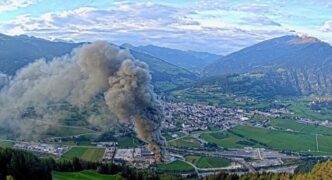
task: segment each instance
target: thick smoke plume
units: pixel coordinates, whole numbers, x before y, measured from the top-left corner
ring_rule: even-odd
[[[97,94],[104,93],[105,102],[111,111],[120,121],[125,123],[134,122],[136,131],[139,138],[149,144],[149,148],[155,153],[157,160],[161,160],[164,151],[162,148],[165,142],[161,134],[161,121],[164,115],[160,104],[157,99],[150,82],[151,78],[148,67],[145,63],[134,59],[127,50],[120,49],[109,45],[107,42],[99,41],[94,43],[85,45],[75,50],[71,54],[60,58],[56,58],[49,62],[43,60],[39,60],[29,65],[18,72],[2,89],[0,93],[0,123],[4,126],[18,130],[23,134],[28,134],[38,121],[49,122],[54,122],[57,118],[49,114],[49,108],[50,104],[65,102],[78,107],[88,104]],[[28,108],[33,108],[40,116],[37,118],[22,117]],[[115,118],[109,117],[109,124]]]

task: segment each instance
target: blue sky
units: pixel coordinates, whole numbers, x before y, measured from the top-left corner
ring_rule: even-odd
[[[296,34],[313,36],[332,44],[332,0],[326,0],[217,0],[159,0],[152,1],[135,0],[131,1],[105,0],[0,0],[0,33],[12,35],[26,34],[53,40],[58,39],[78,41],[91,41],[103,39],[117,44],[128,43],[135,45],[155,44],[156,45],[187,50],[188,49],[212,52],[220,54],[226,54],[267,39],[290,34]]]

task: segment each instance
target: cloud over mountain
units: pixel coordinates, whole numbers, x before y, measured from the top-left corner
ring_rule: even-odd
[[[157,41],[159,46],[170,47],[187,50],[186,47],[191,49],[198,50],[208,49],[212,52],[224,53],[228,53],[272,36],[285,34],[287,31],[276,29],[271,29],[265,30],[245,27],[243,28],[235,24],[229,23],[217,17],[207,21],[201,19],[203,10],[198,8],[198,4],[188,7],[180,7],[148,2],[141,3],[123,2],[116,2],[110,7],[105,8],[87,7],[81,7],[76,9],[54,12],[50,12],[44,13],[38,16],[33,16],[29,14],[25,14],[18,16],[12,20],[0,22],[0,28],[5,33],[13,35],[22,34],[22,33],[52,39],[59,39],[89,41],[101,39],[107,39],[118,44],[126,42],[139,45],[153,44]],[[265,20],[264,24],[269,23]],[[241,41],[246,38],[246,41]]]
[[[0,13],[0,32],[13,35],[26,34],[49,39],[59,39],[79,41],[92,41],[100,39],[105,39],[118,44],[127,43],[138,45],[154,44],[160,46],[185,50],[208,51],[220,54],[227,54],[264,40],[279,36],[293,34],[289,30],[318,37],[324,41],[332,42],[328,23],[323,27],[318,26],[331,18],[331,7],[327,1],[315,0],[302,1],[301,6],[297,6],[298,3],[288,3],[284,1],[257,1],[253,2],[247,0],[237,1],[219,0],[215,1],[207,0],[173,2],[157,1],[150,2],[142,1],[117,1],[113,2],[107,1],[79,2],[62,4],[64,0],[54,1],[48,3],[44,1],[16,0],[17,4],[13,3],[18,9],[12,14]],[[15,2],[12,0],[4,2]],[[323,29],[326,33],[322,34]]]
[[[332,31],[332,20],[328,21],[327,20],[321,28],[321,31],[325,32],[329,32]]]

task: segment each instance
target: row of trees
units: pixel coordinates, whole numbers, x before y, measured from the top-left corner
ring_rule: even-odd
[[[38,180],[39,179],[52,179],[51,173],[52,169],[52,164],[51,162],[50,164],[48,159],[42,160],[33,155],[33,154],[18,150],[0,148],[0,179],[13,178],[18,180],[21,179],[31,180],[34,179]]]

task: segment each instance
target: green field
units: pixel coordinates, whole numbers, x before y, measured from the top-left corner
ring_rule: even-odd
[[[121,137],[117,137],[117,140],[119,148],[125,148],[138,147],[140,145],[138,141],[139,141],[136,137],[122,136]]]
[[[67,159],[69,160],[75,157],[85,160],[89,161],[93,161],[93,162],[102,160],[103,155],[105,150],[104,148],[98,148],[80,147],[74,147],[72,148],[64,154],[63,155],[61,158],[63,159]]]
[[[176,132],[167,132],[163,133],[163,137],[168,141],[173,140],[171,139],[176,139],[171,136],[174,134],[175,134],[179,137],[176,138],[179,138],[185,136],[186,134],[180,131]]]
[[[114,175],[108,175],[100,174],[94,171],[90,170],[83,170],[85,171],[75,172],[62,172],[54,171],[52,172],[52,176],[53,180],[112,180],[121,179],[120,176]]]
[[[191,165],[183,161],[177,160],[170,163],[166,164],[160,164],[157,166],[157,170],[161,172],[175,172],[173,173],[188,172],[193,171],[194,169]]]
[[[163,136],[166,140],[167,141],[174,139],[171,135],[171,133],[163,133]]]
[[[180,139],[174,140],[169,142],[170,145],[175,147],[182,148],[198,148],[202,147],[200,143],[197,139],[190,137],[185,137]]]
[[[7,148],[11,148],[14,144],[14,142],[10,141],[9,141],[4,140],[0,141],[0,147]]]
[[[332,110],[328,111],[330,112],[326,114],[324,114],[311,110],[307,105],[308,102],[301,102],[297,103],[293,103],[287,108],[291,109],[289,110],[295,113],[294,114],[299,116],[302,117],[308,118],[316,120],[332,120]]]
[[[179,132],[174,133],[178,135],[178,137],[182,137],[185,136],[185,133],[184,133],[180,131],[177,131]]]
[[[187,156],[185,157],[186,161],[190,162],[196,166],[196,167],[201,168],[214,168],[225,167],[230,165],[231,161],[227,159],[214,157],[209,157],[191,156]]]
[[[243,126],[235,128],[231,130],[241,135],[248,139],[252,139],[261,143],[266,144],[266,146],[270,148],[282,150],[301,151],[315,150],[316,148],[315,136],[306,134],[295,133],[283,131],[270,130],[268,129],[254,127],[246,126]]]
[[[49,127],[45,134],[45,136],[59,137],[70,136],[83,134],[88,133],[94,133],[95,131],[85,128],[76,127],[60,126],[55,126],[53,127]]]
[[[247,98],[247,96],[240,95],[236,95],[231,92],[222,92],[219,85],[213,84],[206,85],[202,85],[194,86],[189,88],[171,91],[171,96],[175,97],[175,100],[182,102],[206,104],[210,105],[226,107],[230,108],[239,107],[243,109],[257,109],[261,110],[264,109],[268,109],[275,104],[267,100],[259,99]],[[245,94],[247,92],[242,92]]]
[[[261,143],[266,144],[269,148],[281,150],[288,150],[292,151],[301,152],[316,151],[316,139],[315,135],[311,134],[299,133],[283,131],[279,131],[253,127],[246,126],[243,126],[233,129],[234,132],[240,134],[246,138],[255,140]],[[325,136],[322,135],[318,136],[319,148],[320,151],[325,152],[332,154],[332,146],[330,146],[332,143],[332,136]]]
[[[210,132],[205,133],[201,134],[200,138],[201,138],[208,142],[217,144],[218,145],[224,148],[241,148],[250,146],[251,147],[263,147],[255,142],[254,142],[247,140],[246,139],[235,135],[228,132],[214,132],[216,133]]]
[[[296,122],[295,120],[285,119],[274,119],[270,121],[270,125],[274,127],[279,128],[284,130],[291,129],[291,130],[300,132],[308,134],[318,134],[331,135],[332,137],[332,128],[328,128],[323,126],[308,125]]]
[[[316,137],[314,134],[299,132],[293,132],[261,128],[248,126],[241,126],[233,129],[225,134],[212,133],[208,133],[202,134],[201,138],[205,139],[206,141],[220,145],[226,147],[231,147],[238,148],[242,146],[262,147],[274,149],[279,150],[283,150],[313,154],[332,154],[332,136],[322,135],[318,135],[319,153],[315,152],[316,150]],[[246,144],[246,142],[250,142],[246,145],[243,145],[239,146],[239,142]],[[232,135],[228,134],[232,133]]]
[[[203,86],[202,88],[191,88],[174,91],[170,94],[175,97],[180,101],[184,101],[190,103],[200,103],[205,104],[216,105],[216,106],[221,104],[226,107],[233,107],[237,105],[236,102],[234,102],[232,98],[222,93],[218,92],[208,92],[209,86],[206,90]]]

